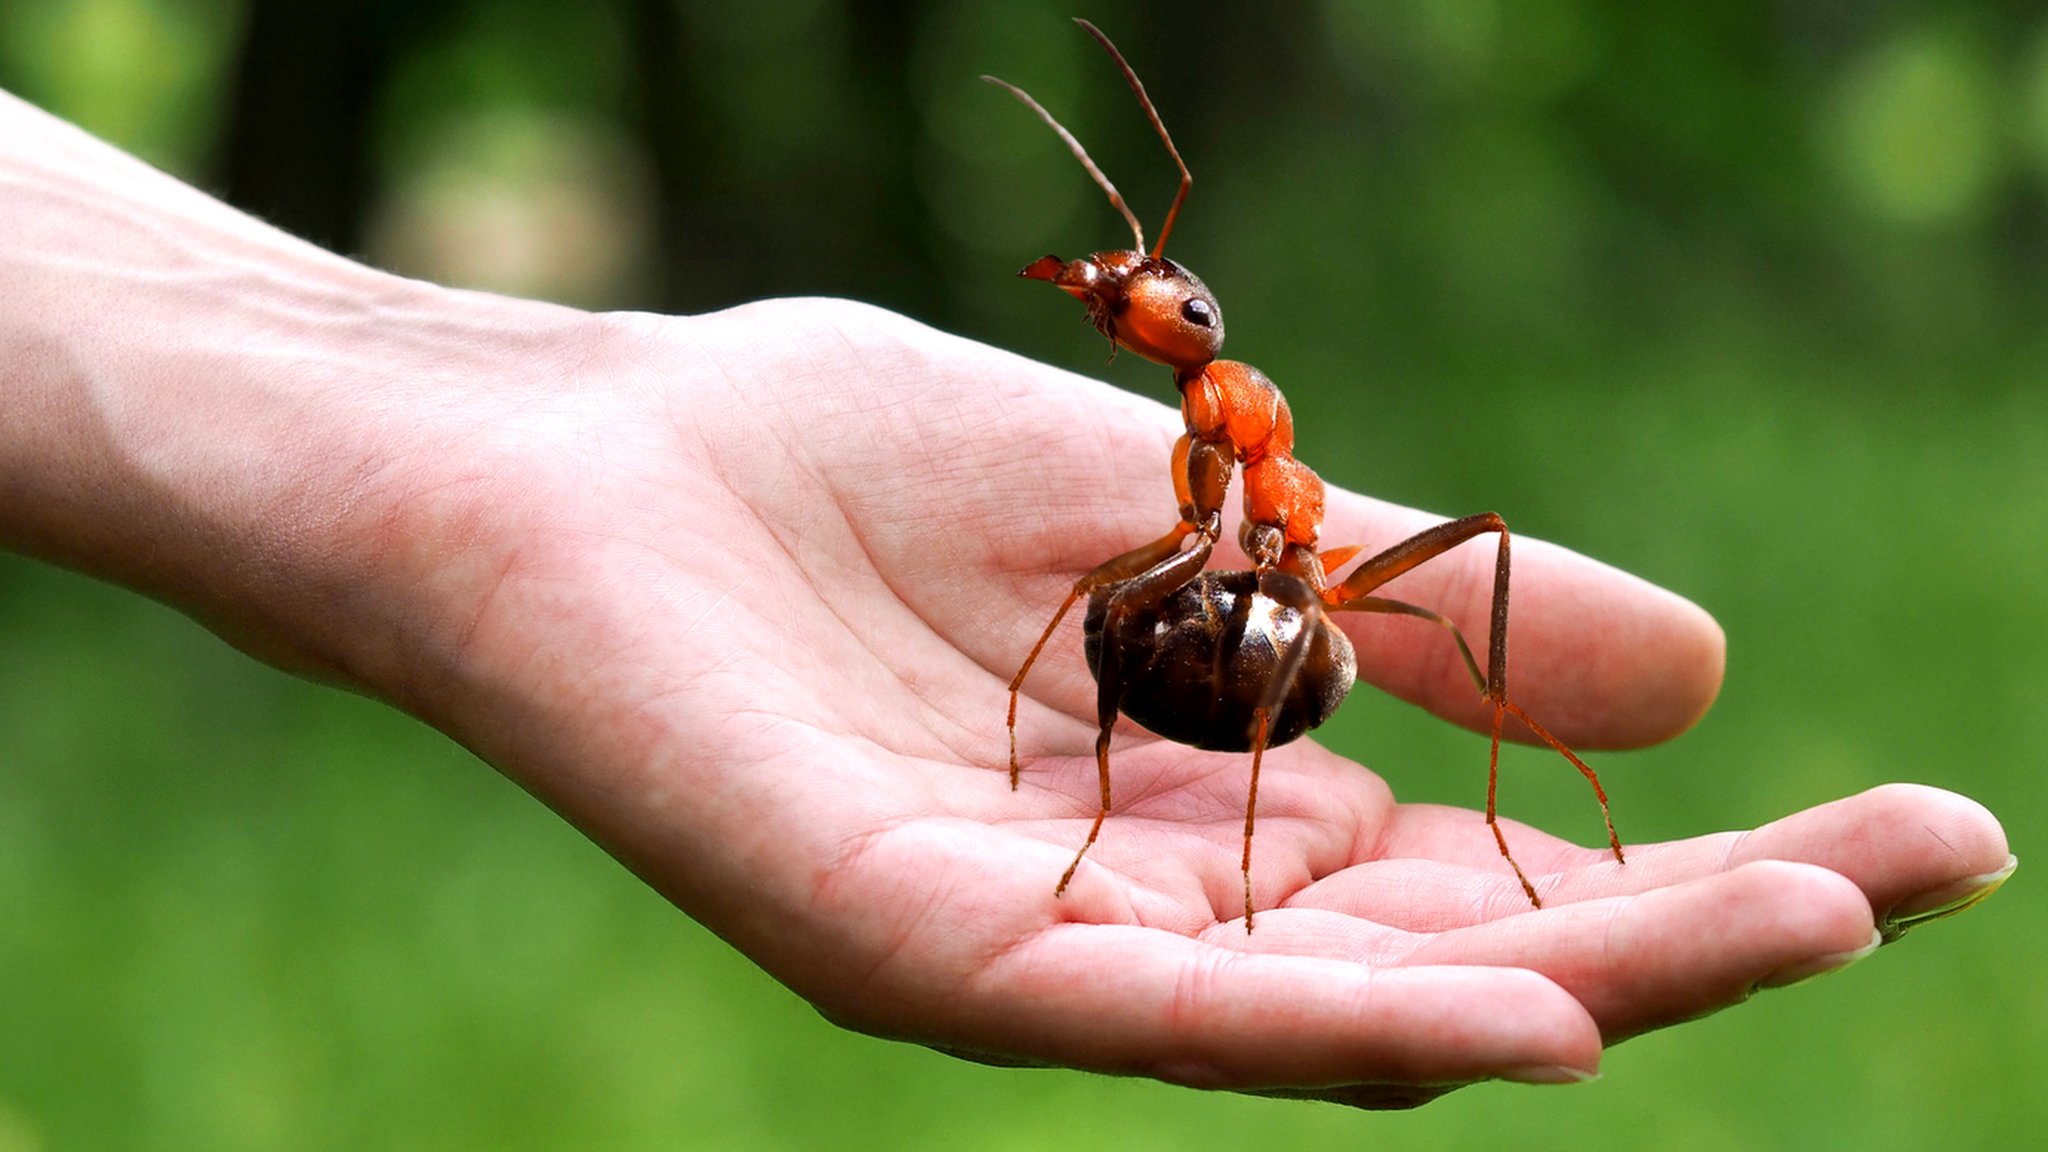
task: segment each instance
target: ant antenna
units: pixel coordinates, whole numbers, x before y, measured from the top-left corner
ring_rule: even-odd
[[[1181,183],[1151,253],[1152,258],[1158,259],[1192,185],[1192,177],[1138,76],[1107,36],[1088,20],[1076,17],[1075,21],[1106,50],[1123,75],[1180,171]],[[1113,184],[1092,160],[1078,140],[1024,90],[995,76],[984,74],[980,79],[1005,89],[1034,112],[1061,138],[1133,230],[1136,250],[1142,252],[1145,247],[1142,226]]]
[[[1056,132],[1095,181],[1106,193],[1111,203],[1123,216],[1133,230],[1136,249],[1143,251],[1144,239],[1141,225],[1113,184],[1092,160],[1077,139],[1025,91],[995,76],[984,74],[981,79],[1007,90],[1033,111]]]
[[[1154,259],[1159,258],[1179,212],[1192,184],[1192,177],[1138,76],[1107,36],[1088,20],[1076,16],[1075,21],[1105,49],[1122,73],[1181,173],[1181,182],[1151,254]],[[1137,246],[1142,251],[1143,245],[1141,237]]]

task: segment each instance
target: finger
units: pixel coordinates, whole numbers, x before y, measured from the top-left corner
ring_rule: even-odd
[[[1374,859],[1420,858],[1510,874],[1496,839],[1480,811],[1449,805],[1411,803],[1398,805],[1373,849]],[[1583,867],[1597,857],[1613,861],[1608,848],[1591,849],[1503,816],[1498,821],[1504,838],[1525,871],[1550,873]]]
[[[1450,931],[1535,911],[1517,880],[1495,852],[1495,868],[1418,858],[1379,860],[1349,867],[1307,885],[1284,900],[1282,909],[1325,911],[1360,918],[1391,929],[1420,934]],[[1555,896],[1556,877],[1532,871],[1528,874],[1548,907],[1569,903]],[[1264,933],[1267,913],[1261,913],[1258,928]]]
[[[1704,713],[1719,691],[1725,658],[1725,637],[1711,616],[1688,600],[1626,573],[1540,540],[1516,536],[1513,543],[1509,695],[1567,743],[1577,747],[1624,748],[1656,743],[1686,730]],[[1361,676],[1381,689],[1468,728],[1485,731],[1492,723],[1492,708],[1475,692],[1454,645],[1441,629],[1405,617],[1343,613],[1342,624],[1357,643]],[[1490,614],[1497,538],[1485,535],[1463,544],[1387,584],[1385,594],[1433,609],[1460,625],[1476,652],[1484,653]],[[1445,519],[1333,489],[1323,536],[1327,544],[1361,543],[1376,552]]]
[[[1315,1099],[1360,1109],[1380,1111],[1418,1108],[1466,1085],[1405,1085],[1371,1084],[1338,1086],[1311,1091],[1276,1090],[1250,1093],[1259,1096],[1284,1099]]]
[[[1506,834],[1548,906],[1644,893],[1763,860],[1803,861],[1839,873],[1861,887],[1889,940],[1912,926],[1968,908],[1994,891],[2016,865],[1999,822],[1982,806],[1957,794],[1919,785],[1890,784],[1804,811],[1747,832],[1722,832],[1668,843],[1628,846],[1628,864],[1618,866],[1604,850],[1581,847],[1505,821]],[[1341,910],[1408,931],[1443,931],[1525,911],[1528,905],[1475,812],[1434,806],[1410,805],[1399,807],[1377,860],[1328,875],[1288,897],[1288,907]]]
[[[1328,873],[1286,896],[1285,907],[1338,911],[1393,928],[1419,933],[1447,931],[1534,910],[1479,811],[1443,805],[1404,804],[1396,806],[1383,834],[1370,846],[1371,858]],[[1654,884],[1627,884],[1616,890],[1594,891],[1603,870],[1616,870],[1633,882],[1640,875],[1633,862],[1639,847],[1628,848],[1630,865],[1619,865],[1605,849],[1595,852],[1505,817],[1499,821],[1502,835],[1546,905],[1641,890]]]
[[[1680,1022],[1743,1000],[1756,988],[1778,986],[1847,964],[1876,946],[1870,908],[1859,888],[1842,876],[1810,865],[1763,861],[1685,884],[1607,900],[1555,906],[1533,915],[1512,917],[1440,935],[1412,957],[1417,962],[1517,963],[1548,975],[1587,1007],[1609,1043],[1650,1029]]]
[[[1633,895],[1560,905],[1429,935],[1397,935],[1378,925],[1323,912],[1277,911],[1261,916],[1255,947],[1285,952],[1301,949],[1378,964],[1519,966],[1539,972],[1570,993],[1598,1022],[1607,1043],[1739,1002],[1759,987],[1775,987],[1850,963],[1876,946],[1869,904],[1856,884],[1824,868],[1780,861],[1758,861],[1727,872]],[[1413,945],[1404,957],[1390,954]]]
[[[1634,850],[1627,870],[1567,876],[1557,889],[1564,900],[1620,886],[1666,883],[1759,860],[1793,860],[1819,865],[1846,876],[1864,891],[1889,939],[1918,923],[1962,910],[1991,894],[2016,865],[2001,825],[1992,814],[1971,799],[1944,790],[1913,784],[1890,784],[1785,817],[1749,832],[1720,834]]]
[[[1312,1089],[1365,1084],[1446,1084],[1498,1077],[1558,1081],[1596,1070],[1600,1041],[1591,1017],[1553,982],[1526,970],[1458,965],[1377,969],[1326,957],[1253,954],[1159,931],[1126,926],[1065,924],[1038,934],[993,963],[982,982],[980,1011],[996,1018],[974,1022],[973,1035],[1000,1038],[998,1048],[1077,1067],[1144,1075],[1191,1086],[1245,1090]]]

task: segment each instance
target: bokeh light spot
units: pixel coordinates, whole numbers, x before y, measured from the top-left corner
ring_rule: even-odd
[[[1983,209],[1998,166],[1994,87],[1986,54],[1968,39],[1941,31],[1917,31],[1898,36],[1853,63],[1841,81],[1831,114],[1824,119],[1825,145],[1854,200],[1879,220],[1908,225],[1940,224],[1974,216]]]
[[[507,110],[500,113],[454,117],[433,131],[441,143],[425,152],[429,159],[401,176],[379,206],[368,238],[371,258],[394,271],[454,285],[594,307],[627,302],[645,269],[641,256],[651,245],[650,195],[644,160],[631,144],[603,123],[583,118]]]
[[[168,3],[158,0],[9,0],[0,6],[0,56],[7,72],[18,77],[21,95],[172,172],[189,177],[197,171],[216,117],[212,104],[231,28],[239,17],[239,5]]]

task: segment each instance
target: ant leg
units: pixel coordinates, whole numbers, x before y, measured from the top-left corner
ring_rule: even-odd
[[[1509,533],[1504,520],[1495,513],[1481,513],[1436,525],[1390,547],[1364,561],[1348,578],[1325,592],[1325,600],[1333,606],[1340,606],[1365,594],[1473,537],[1498,531],[1505,546]],[[1504,586],[1505,561],[1496,569],[1496,602],[1500,603],[1499,589]],[[1325,554],[1333,556],[1353,550],[1340,548]]]
[[[1354,601],[1333,606],[1333,611],[1349,611],[1353,613],[1388,613],[1438,623],[1450,630],[1450,639],[1458,648],[1458,656],[1464,659],[1464,674],[1473,678],[1473,687],[1479,690],[1479,695],[1487,695],[1487,677],[1479,668],[1479,660],[1473,659],[1473,646],[1464,642],[1464,635],[1457,625],[1442,615],[1404,601],[1390,601],[1384,596],[1362,596]]]
[[[1503,701],[1501,707],[1507,713],[1512,714],[1548,745],[1567,759],[1589,782],[1599,803],[1610,839],[1610,848],[1617,862],[1625,864],[1625,856],[1612,822],[1607,796],[1593,769],[1582,761],[1576,754],[1520,707],[1511,701]]]
[[[1108,749],[1116,712],[1113,708],[1107,718],[1102,720],[1096,743],[1099,783],[1099,808],[1084,842],[1062,875],[1055,889],[1055,898],[1059,897],[1071,881],[1088,849],[1096,842],[1103,824],[1112,806],[1111,780],[1108,763]]]
[[[1454,624],[1437,614],[1402,602],[1367,595],[1370,591],[1469,539],[1492,531],[1500,534],[1495,570],[1488,666],[1480,688],[1493,706],[1486,819],[1502,855],[1513,869],[1532,905],[1541,908],[1540,899],[1509,851],[1498,822],[1496,807],[1498,754],[1503,721],[1510,713],[1581,772],[1595,791],[1617,863],[1626,861],[1611,819],[1607,798],[1594,770],[1508,698],[1506,680],[1510,558],[1510,532],[1498,514],[1484,513],[1441,524],[1407,539],[1366,560],[1342,583],[1326,590],[1323,598],[1332,609],[1405,614],[1448,626],[1475,681],[1481,679],[1469,646]]]
[[[1259,587],[1262,594],[1301,613],[1302,626],[1275,667],[1275,672],[1267,685],[1264,699],[1255,710],[1251,749],[1252,760],[1245,821],[1241,869],[1244,885],[1246,930],[1249,936],[1254,926],[1253,893],[1250,869],[1259,776],[1263,754],[1273,725],[1309,652],[1318,613],[1323,610],[1320,600],[1306,583],[1293,579],[1275,579],[1270,572],[1260,572]]]
[[[1243,876],[1246,929],[1248,937],[1253,930],[1253,894],[1250,873],[1251,853],[1260,766],[1270,729],[1271,716],[1266,708],[1262,707],[1255,712],[1255,730],[1252,748],[1252,760],[1245,822],[1241,871]]]
[[[1019,786],[1020,769],[1016,745],[1016,722],[1020,691],[1028,673],[1062,620],[1079,598],[1097,588],[1138,576],[1179,552],[1182,542],[1197,529],[1194,525],[1183,520],[1169,533],[1152,542],[1103,563],[1076,581],[1009,684],[1008,719],[1010,783],[1013,791]]]
[[[1056,897],[1064,892],[1089,848],[1094,844],[1112,805],[1109,754],[1112,731],[1122,701],[1124,676],[1123,659],[1123,628],[1133,612],[1159,603],[1195,578],[1206,564],[1213,546],[1213,535],[1203,532],[1190,550],[1170,555],[1147,570],[1124,581],[1124,585],[1114,593],[1104,615],[1097,672],[1098,690],[1098,735],[1095,745],[1099,782],[1099,807],[1087,837],[1055,888]]]
[[[1488,688],[1469,646],[1456,624],[1438,613],[1404,602],[1376,596],[1364,596],[1334,607],[1340,610],[1406,615],[1430,621],[1448,629],[1458,648],[1467,670],[1481,694],[1486,696]],[[1502,855],[1507,861],[1534,907],[1542,907],[1532,885],[1510,853],[1497,820],[1497,766],[1502,709],[1496,708],[1490,753],[1486,808],[1486,821],[1495,838]],[[1596,793],[1603,798],[1603,816],[1606,812],[1604,797],[1595,781]],[[1574,763],[1580,762],[1566,750]]]
[[[1019,786],[1020,770],[1016,746],[1016,721],[1020,690],[1029,671],[1072,605],[1083,595],[1110,584],[1140,578],[1150,570],[1173,558],[1189,535],[1196,535],[1204,563],[1221,530],[1221,508],[1235,461],[1226,445],[1197,441],[1184,433],[1174,445],[1170,469],[1182,518],[1174,529],[1159,539],[1100,564],[1076,582],[1009,684],[1008,718],[1010,782],[1013,792]]]
[[[1438,613],[1406,602],[1375,596],[1366,596],[1337,605],[1331,605],[1330,609],[1374,613],[1406,615],[1435,623],[1448,630],[1459,651],[1468,673],[1479,693],[1484,697],[1488,691],[1487,684],[1468,643],[1455,623]]]

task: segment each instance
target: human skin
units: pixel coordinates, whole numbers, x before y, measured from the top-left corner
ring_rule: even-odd
[[[1847,962],[1913,924],[1981,899],[2011,867],[2003,830],[1973,801],[1928,787],[1888,785],[1745,832],[1630,848],[1628,864],[1508,822],[1508,837],[1546,904],[1532,912],[1477,812],[1397,803],[1376,776],[1304,740],[1264,758],[1253,869],[1258,931],[1245,932],[1239,864],[1245,762],[1118,730],[1116,810],[1063,896],[1052,891],[1096,811],[1092,692],[1071,630],[1033,673],[1021,715],[1022,789],[1010,791],[1003,714],[1008,677],[1078,573],[1171,525],[1165,460],[1179,423],[1161,406],[856,303],[784,299],[697,317],[594,314],[393,278],[290,238],[0,94],[0,543],[175,603],[259,659],[374,696],[429,721],[517,781],[837,1023],[993,1062],[1052,1064],[1375,1106],[1408,1105],[1489,1077],[1560,1083],[1591,1075],[1605,1045]],[[1556,547],[1516,540],[1513,689],[1516,700],[1575,746],[1630,747],[1674,736],[1701,715],[1719,687],[1724,640],[1711,619],[1682,599]],[[1441,631],[1409,621],[1347,617],[1366,680],[1471,727],[1491,720]],[[1405,576],[1393,591],[1463,621],[1485,621],[1493,550],[1482,540]],[[1434,518],[1333,489],[1324,539],[1385,546]]]

